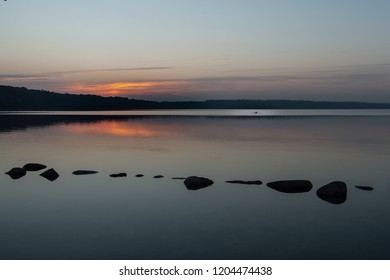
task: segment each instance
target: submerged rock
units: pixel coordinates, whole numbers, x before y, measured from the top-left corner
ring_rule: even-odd
[[[135,177],[140,178],[140,177],[144,177],[144,175],[142,174],[139,174],[135,175]]]
[[[77,170],[73,172],[72,173],[72,174],[77,175],[87,175],[99,173],[97,171],[85,170]]]
[[[362,190],[370,191],[374,190],[374,188],[369,186],[356,186],[354,187]]]
[[[46,168],[47,166],[42,164],[36,163],[29,163],[25,165],[24,166],[23,168],[27,171],[38,171]]]
[[[13,179],[18,179],[26,175],[26,170],[24,168],[16,167],[14,168],[13,168],[9,171],[4,174],[10,175],[9,176]]]
[[[340,204],[345,202],[347,198],[347,187],[345,183],[340,181],[335,181],[325,185],[317,190],[317,196],[321,199],[333,204]]]
[[[287,193],[298,193],[309,192],[312,188],[313,186],[311,182],[307,180],[284,180],[282,181],[276,181],[268,183],[267,182],[267,186],[277,191]]]
[[[39,175],[41,176],[51,181],[52,181],[56,180],[59,176],[59,174],[52,168],[48,170],[47,170]]]
[[[196,190],[208,187],[214,183],[213,181],[207,178],[194,176],[190,176],[185,179],[184,183],[187,189],[192,190]]]
[[[253,185],[261,185],[262,183],[262,181],[258,180],[252,181],[236,180],[229,180],[231,181],[226,181],[226,183],[238,184]]]
[[[118,173],[114,174],[110,174],[110,177],[116,178],[119,177],[127,177],[127,174],[125,173]]]
[[[157,179],[165,177],[162,175],[157,175],[152,178],[157,178]]]

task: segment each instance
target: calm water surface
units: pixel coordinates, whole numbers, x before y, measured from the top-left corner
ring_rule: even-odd
[[[132,114],[63,112],[32,114],[0,114],[0,259],[390,259],[390,169],[390,114],[386,111],[343,112],[325,113],[280,112],[272,115],[253,111],[231,111],[221,117],[221,112],[163,114],[154,112]],[[15,181],[4,173],[16,166],[21,166],[29,162],[39,162],[57,170],[61,177],[51,182],[39,176],[39,172],[31,172]],[[318,198],[315,191],[320,187],[334,180],[344,181],[349,188],[346,203],[335,205]],[[313,183],[313,189],[306,193],[282,193],[267,187],[265,183],[284,179],[307,179]],[[182,182],[171,177],[205,176],[215,182],[212,186],[196,191],[187,190]],[[225,184],[225,180],[263,180],[262,186]],[[76,176],[71,173],[78,169],[97,170],[98,174],[86,176]],[[375,188],[372,192],[355,189],[355,185],[368,185]],[[110,178],[109,173],[127,172],[127,178]],[[152,177],[160,174],[165,176],[159,180]],[[144,178],[135,178],[138,173],[144,174]]]

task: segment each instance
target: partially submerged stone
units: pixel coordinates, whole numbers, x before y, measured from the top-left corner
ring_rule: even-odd
[[[375,190],[373,189],[375,188],[368,186],[356,186],[354,187],[362,190],[369,191]]]
[[[298,193],[309,192],[312,188],[313,186],[311,182],[307,180],[283,180],[281,181],[276,181],[268,183],[267,182],[267,186],[277,191],[287,193]]]
[[[9,171],[4,174],[10,175],[9,176],[13,179],[18,179],[26,175],[26,170],[24,168],[16,167],[14,168],[13,168]]]
[[[345,202],[347,198],[347,187],[345,183],[340,181],[334,181],[318,189],[316,193],[319,198],[333,204],[340,204]]]
[[[162,175],[157,175],[152,178],[160,179],[158,178],[164,178],[164,176]]]
[[[25,165],[24,166],[23,168],[27,171],[38,171],[46,168],[48,166],[38,163],[29,163]]]
[[[142,174],[136,174],[135,177],[140,178],[145,176]]]
[[[119,177],[127,177],[127,174],[125,173],[118,173],[114,174],[110,174],[110,177],[116,178]]]
[[[261,185],[262,183],[262,181],[258,180],[251,181],[239,180],[229,180],[231,181],[226,181],[226,183],[237,184],[254,185]]]
[[[207,178],[194,176],[190,176],[185,179],[184,183],[187,189],[192,190],[196,190],[208,187],[214,183],[213,181]]]
[[[52,181],[56,180],[59,176],[59,174],[52,168],[50,169],[49,169],[39,175],[41,176],[51,181]]]
[[[87,170],[77,170],[73,172],[72,173],[72,174],[77,175],[89,175],[98,173],[97,171]]]

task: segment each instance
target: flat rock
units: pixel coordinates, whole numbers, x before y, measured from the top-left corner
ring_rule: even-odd
[[[345,183],[340,181],[335,181],[323,186],[317,190],[317,196],[321,199],[333,204],[340,204],[345,202],[347,198],[347,187]]]
[[[127,174],[125,173],[118,173],[114,174],[110,174],[110,177],[116,178],[119,177],[127,177]]]
[[[72,174],[77,175],[89,175],[98,173],[97,171],[87,170],[77,170],[73,172],[72,173]]]
[[[207,178],[194,176],[190,176],[185,179],[184,182],[185,185],[188,190],[196,190],[208,187],[214,183],[213,181]]]
[[[142,174],[139,174],[135,175],[135,177],[140,178],[140,177],[144,177],[144,175]]]
[[[42,164],[36,163],[29,163],[25,165],[24,166],[23,168],[27,171],[38,171],[46,168],[47,166]]]
[[[39,175],[41,176],[51,181],[52,181],[56,180],[59,176],[59,174],[52,168],[50,169],[49,169]]]
[[[373,189],[375,188],[368,186],[356,186],[354,187],[362,190],[371,191],[375,190]]]
[[[16,167],[14,168],[13,168],[9,171],[4,174],[10,175],[9,176],[13,179],[18,179],[26,175],[26,170],[24,168]]]
[[[261,185],[262,183],[262,181],[258,180],[251,181],[239,180],[229,180],[231,181],[226,181],[226,183],[238,184],[253,185]]]
[[[268,183],[267,182],[267,186],[277,191],[287,193],[298,193],[309,192],[312,188],[313,186],[311,182],[307,180],[284,180],[282,181],[276,181]]]
[[[157,175],[152,178],[158,178],[156,179],[163,178],[165,177],[163,175]]]

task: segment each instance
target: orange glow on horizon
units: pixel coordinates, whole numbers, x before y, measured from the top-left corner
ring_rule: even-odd
[[[172,92],[178,91],[176,87],[185,83],[182,81],[142,81],[138,82],[120,82],[97,84],[93,85],[79,84],[67,86],[63,89],[71,93],[78,93],[95,94],[109,96],[118,95],[137,94],[141,95],[145,93]]]

